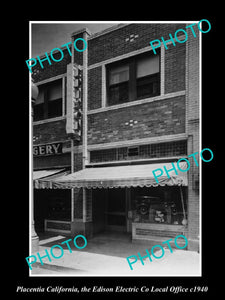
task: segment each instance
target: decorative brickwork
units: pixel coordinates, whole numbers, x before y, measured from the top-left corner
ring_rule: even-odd
[[[88,144],[93,144],[104,143],[150,137],[165,135],[176,134],[185,132],[185,97],[183,96],[173,98],[144,104],[106,112],[93,114],[88,117]],[[128,123],[130,120],[133,120],[137,122]]]

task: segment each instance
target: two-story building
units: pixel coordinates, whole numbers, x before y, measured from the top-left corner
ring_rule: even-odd
[[[67,48],[63,48],[64,58],[59,62],[52,62],[51,66],[47,61],[43,61],[44,68],[37,64],[33,69],[33,79],[39,89],[39,95],[34,107],[33,133],[34,137],[34,186],[35,224],[37,232],[44,231],[53,231],[71,234],[80,233],[88,237],[107,231],[124,232],[131,236],[132,241],[151,240],[164,240],[183,233],[188,239],[188,250],[198,250],[199,246],[200,223],[199,168],[190,161],[192,167],[186,172],[170,172],[171,178],[165,176],[157,183],[152,173],[154,169],[166,167],[169,171],[172,167],[171,163],[199,151],[199,38],[199,34],[196,30],[197,38],[190,34],[186,42],[174,44],[168,41],[166,50],[162,42],[155,55],[149,42],[162,37],[169,40],[169,34],[187,26],[183,23],[134,23],[117,25],[96,34],[91,34],[87,28],[71,34],[72,46],[75,39],[81,38],[87,41],[87,49],[80,53],[71,46],[72,57]],[[82,121],[79,133],[71,135],[68,128],[72,117],[71,102],[76,98],[77,78],[77,69],[81,74],[80,96],[82,108]]]

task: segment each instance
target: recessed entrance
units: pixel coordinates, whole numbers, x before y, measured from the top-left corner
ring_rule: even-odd
[[[125,189],[123,189],[117,188],[119,189],[109,189],[108,192],[108,196],[106,199],[106,212],[105,210],[106,218],[106,229],[110,231],[126,231],[126,200]]]
[[[112,231],[127,232],[127,221],[126,192],[125,188],[118,188],[116,189],[99,189],[93,190],[92,196],[93,204],[92,210],[93,212],[93,232],[94,234],[105,231]]]

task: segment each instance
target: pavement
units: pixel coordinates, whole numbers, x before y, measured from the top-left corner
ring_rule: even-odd
[[[143,258],[144,266],[138,258],[136,263],[132,264],[133,270],[131,270],[126,258],[133,255],[137,255],[138,251],[143,256],[147,256],[146,249],[150,251],[153,246],[160,243],[155,243],[149,242],[143,243],[132,243],[129,235],[125,234],[114,234],[104,233],[87,240],[87,246],[82,249],[78,249],[74,246],[73,241],[74,237],[68,237],[61,235],[45,235],[40,237],[39,248],[38,252],[41,257],[46,255],[46,248],[49,254],[51,247],[55,245],[60,245],[64,251],[62,256],[58,259],[51,257],[51,263],[47,257],[42,258],[43,266],[38,258],[32,266],[31,276],[120,276],[201,276],[200,265],[200,254],[196,252],[184,250],[180,250],[173,248],[172,254],[166,245],[164,248],[164,255],[159,259],[153,257],[151,262],[148,257]],[[71,254],[66,244],[62,245],[60,244],[70,238],[73,239],[69,244],[73,253]],[[56,247],[53,252],[56,257],[62,254],[61,249]],[[156,247],[155,256],[161,257],[162,250]],[[133,258],[129,261],[133,262]],[[32,255],[38,255],[34,253]]]

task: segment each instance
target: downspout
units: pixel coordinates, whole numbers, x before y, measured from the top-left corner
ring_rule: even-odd
[[[83,51],[83,105],[82,110],[83,116],[82,141],[82,169],[85,169],[86,165],[88,162],[87,141],[87,125],[88,127],[87,118],[87,112],[88,104],[87,106],[88,100],[88,43],[87,39],[89,34],[88,33],[86,29],[83,34],[83,38],[86,42],[87,43],[87,47],[85,51]],[[87,212],[86,207],[87,205],[87,201],[86,197],[87,197],[85,188],[83,188],[83,222],[87,222]]]

